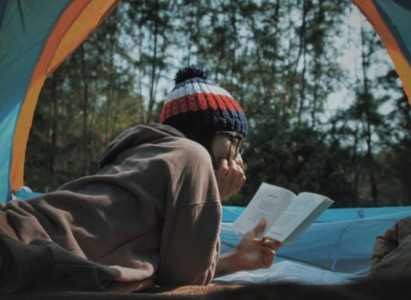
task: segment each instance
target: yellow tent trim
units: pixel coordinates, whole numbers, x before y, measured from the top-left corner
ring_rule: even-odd
[[[71,3],[63,13],[56,25],[46,45],[39,61],[35,69],[25,98],[17,122],[13,143],[13,152],[10,180],[12,185],[12,189],[15,190],[24,185],[24,167],[26,147],[29,134],[38,97],[45,80],[64,60],[70,54],[89,36],[112,11],[118,4],[120,0],[76,0]]]
[[[409,103],[411,104],[411,68],[404,56],[396,40],[391,32],[381,17],[375,6],[372,1],[368,0],[351,0],[360,10],[366,17],[369,22],[371,23],[375,30],[379,35],[382,41],[386,47],[404,87],[404,90],[408,98]]]

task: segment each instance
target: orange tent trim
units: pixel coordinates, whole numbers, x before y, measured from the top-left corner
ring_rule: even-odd
[[[21,108],[14,135],[11,167],[10,180],[12,189],[15,190],[24,185],[24,172],[25,154],[27,146],[27,142],[33,118],[34,112],[41,89],[47,76],[51,74],[64,60],[68,56],[89,36],[114,9],[121,0],[76,0],[71,3],[62,14],[48,40],[34,72],[25,98]]]
[[[353,3],[359,8],[362,13],[372,25],[377,33],[378,33],[382,41],[387,49],[390,56],[393,62],[397,72],[401,80],[406,94],[408,98],[409,103],[411,104],[411,67],[408,63],[403,54],[396,40],[390,30],[381,17],[377,9],[371,0],[352,0]]]

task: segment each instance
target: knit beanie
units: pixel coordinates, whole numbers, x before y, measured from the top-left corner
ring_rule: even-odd
[[[247,120],[242,109],[235,99],[225,90],[207,81],[208,76],[201,67],[192,65],[179,70],[175,76],[175,87],[168,95],[163,106],[160,118],[160,123],[169,125],[181,131],[186,137],[199,143],[208,148],[212,137],[216,131],[235,131],[246,136],[248,132]]]

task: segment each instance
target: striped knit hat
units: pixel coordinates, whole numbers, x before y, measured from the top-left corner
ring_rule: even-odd
[[[185,134],[188,138],[198,142],[207,148],[213,134],[217,131],[236,131],[246,136],[248,132],[247,120],[241,107],[231,95],[225,90],[206,81],[208,76],[200,67],[192,65],[178,71],[175,77],[175,86],[166,99],[160,117],[160,123],[170,125]]]

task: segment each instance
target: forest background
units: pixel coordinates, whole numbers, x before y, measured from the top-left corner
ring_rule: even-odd
[[[128,127],[158,121],[165,96],[174,87],[173,78],[178,68],[191,64],[198,64],[208,72],[211,80],[229,91],[244,109],[248,118],[250,130],[243,159],[247,180],[240,193],[229,200],[231,205],[246,205],[262,181],[285,187],[295,192],[310,191],[326,195],[335,201],[334,207],[366,207],[411,205],[411,110],[400,81],[379,38],[371,27],[359,14],[350,1],[314,0],[267,0],[251,1],[217,0],[175,0],[127,1],[123,0],[118,7],[87,40],[46,81],[38,101],[27,149],[25,183],[35,191],[44,192],[52,191],[67,181],[96,172],[98,155],[115,136]]]

